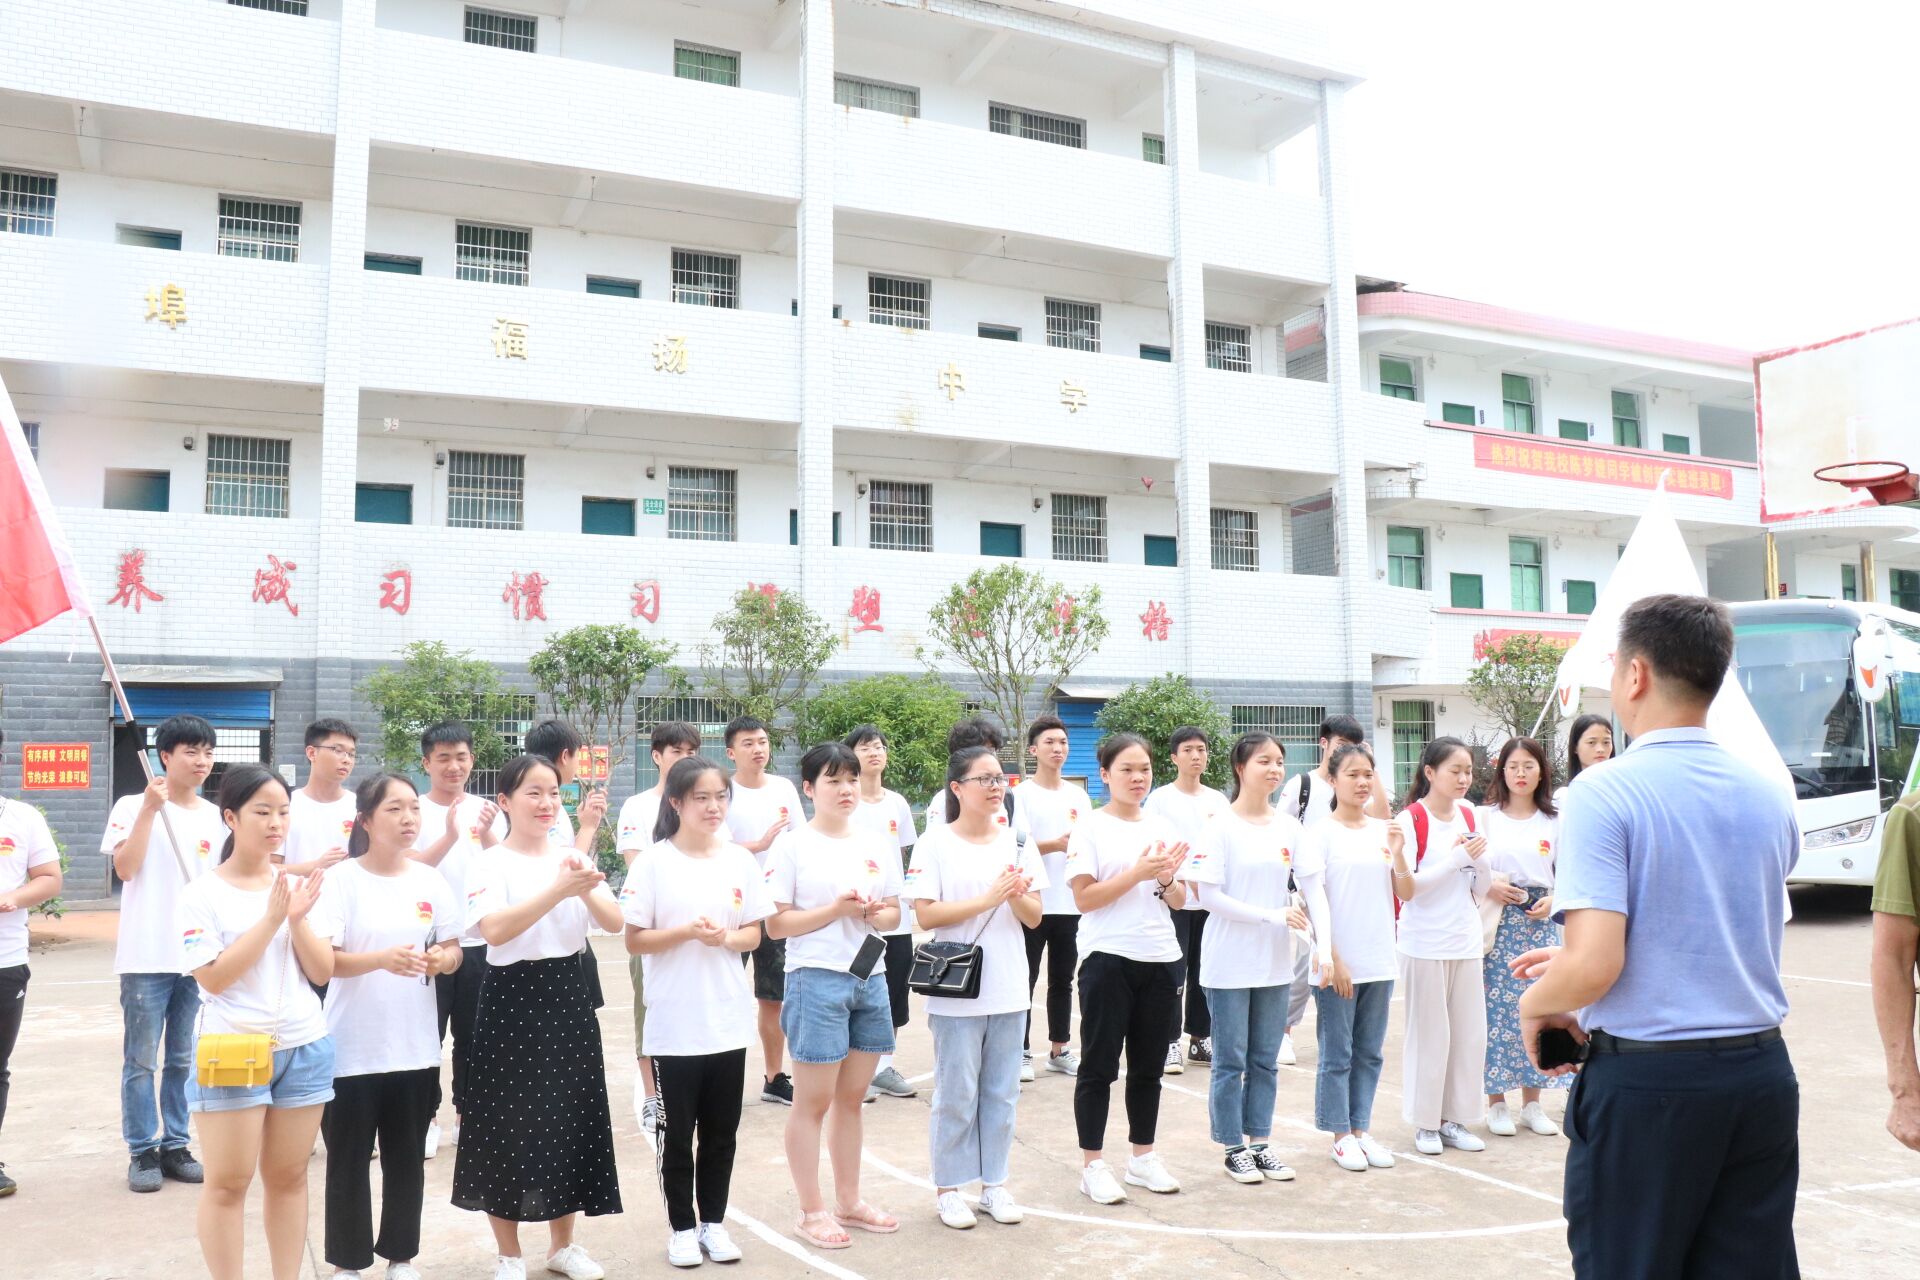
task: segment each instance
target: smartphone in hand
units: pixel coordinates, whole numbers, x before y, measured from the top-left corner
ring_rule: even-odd
[[[1541,1030],[1538,1045],[1539,1065],[1542,1070],[1563,1066],[1584,1064],[1588,1055],[1588,1045],[1575,1040],[1570,1031],[1559,1027],[1551,1027]]]

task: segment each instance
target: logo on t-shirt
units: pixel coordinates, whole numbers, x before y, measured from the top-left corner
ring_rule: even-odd
[[[1544,858],[1551,856],[1552,849],[1551,842],[1545,839],[1541,839],[1538,843],[1538,855]]]
[[[878,863],[872,860],[866,860],[865,865],[867,874],[870,879],[876,879],[880,877],[881,873],[881,869]]]
[[[9,837],[0,837],[0,857],[10,857],[14,855],[16,850],[16,845],[14,840]]]
[[[623,886],[618,896],[620,900],[625,901],[637,896],[637,885],[630,883]]]
[[[1077,822],[1078,814],[1077,807],[1070,807],[1068,814],[1070,823]]]
[[[1004,811],[995,814],[995,821],[1000,825],[1004,826],[1008,825],[1008,819]]]
[[[1196,866],[1207,859],[1208,854],[1204,851],[1197,851],[1189,854],[1187,860],[1188,866]],[[1161,846],[1163,850],[1164,845]]]
[[[475,825],[469,827],[467,834],[469,840],[477,842],[480,828],[476,823]]]
[[[350,836],[354,825],[354,819],[349,818],[342,820],[342,836]]]
[[[211,853],[211,846],[209,841],[203,839],[197,842],[196,851],[201,860],[209,857]]]
[[[637,835],[639,828],[634,825],[621,826],[620,835],[623,840],[631,836]]]
[[[184,931],[182,940],[184,946],[191,947],[202,941],[206,936],[206,931],[201,928],[190,928]]]
[[[416,915],[419,922],[423,924],[432,924],[434,917],[434,911],[432,903],[428,901],[417,901],[416,906]]]
[[[787,807],[781,806],[778,810],[779,816],[783,819],[787,819],[789,816],[789,811]]]
[[[898,832],[898,824],[896,819],[889,819],[889,834],[897,836]]]
[[[484,888],[477,888],[467,892],[467,903],[470,908],[478,898],[482,896],[485,891]]]
[[[737,887],[732,890],[732,905],[735,910],[742,909],[744,900],[742,890]]]
[[[1283,865],[1291,865],[1292,859],[1292,852],[1289,848],[1283,847],[1282,852],[1282,859]]]

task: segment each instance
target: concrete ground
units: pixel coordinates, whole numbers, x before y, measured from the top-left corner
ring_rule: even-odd
[[[1239,1186],[1226,1178],[1207,1135],[1204,1067],[1166,1080],[1159,1147],[1186,1190],[1103,1209],[1078,1195],[1070,1079],[1046,1074],[1023,1090],[1012,1185],[1029,1211],[1024,1225],[950,1232],[932,1216],[925,1131],[932,1046],[921,1021],[903,1031],[900,1065],[924,1090],[916,1100],[883,1099],[867,1108],[865,1195],[901,1216],[904,1229],[889,1238],[857,1233],[853,1249],[828,1254],[802,1247],[789,1232],[796,1210],[780,1151],[785,1108],[748,1101],[733,1188],[733,1230],[751,1275],[938,1280],[958,1275],[1101,1276],[1249,1275],[1398,1278],[1421,1272],[1540,1279],[1571,1274],[1559,1215],[1562,1138],[1491,1138],[1487,1153],[1403,1158],[1398,1169],[1354,1175],[1335,1168],[1310,1124],[1314,1053],[1310,1013],[1297,1068],[1283,1070],[1275,1142],[1300,1175],[1295,1183]],[[40,928],[1,1155],[22,1190],[0,1204],[6,1275],[45,1280],[204,1275],[193,1233],[194,1189],[170,1183],[156,1196],[126,1191],[117,1102],[120,1020],[111,963],[112,914],[74,914]],[[1800,890],[1785,952],[1794,1013],[1786,1028],[1803,1087],[1802,1176],[1796,1228],[1804,1274],[1858,1279],[1920,1276],[1920,1156],[1898,1147],[1882,1129],[1887,1099],[1865,981],[1868,928],[1864,890]],[[666,1275],[665,1228],[649,1150],[631,1114],[631,1023],[622,956],[614,939],[598,941],[610,1004],[601,1014],[626,1213],[583,1222],[580,1239],[614,1276]],[[490,1237],[483,1219],[449,1207],[453,1149],[429,1163],[421,1272],[429,1279],[492,1276]],[[1396,1013],[1376,1117],[1375,1132],[1404,1154],[1412,1136],[1399,1117],[1400,1030]],[[320,1256],[323,1149],[312,1161],[311,1275],[332,1276]],[[249,1275],[266,1275],[256,1189],[249,1239]],[[523,1233],[529,1258],[545,1256],[542,1229]],[[1110,1152],[1121,1156],[1118,1096]]]

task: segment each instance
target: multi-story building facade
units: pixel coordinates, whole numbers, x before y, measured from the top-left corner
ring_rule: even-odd
[[[1716,591],[1760,595],[1750,380],[1745,354],[1521,317],[1357,282],[1345,215],[1344,99],[1356,77],[1313,32],[1196,1],[726,0],[695,7],[547,0],[479,6],[448,0],[14,0],[0,24],[0,365],[144,718],[187,707],[211,714],[234,756],[296,762],[305,720],[346,710],[371,727],[357,684],[411,641],[444,639],[523,677],[525,658],[554,629],[626,619],[693,656],[714,615],[749,582],[797,592],[842,632],[828,678],[917,669],[928,606],[945,587],[995,557],[1019,557],[1075,590],[1097,583],[1114,631],[1062,696],[1078,721],[1127,681],[1176,669],[1213,691],[1235,718],[1305,745],[1325,710],[1356,710],[1399,738],[1453,720],[1474,637],[1506,628],[1560,629],[1603,583],[1652,463],[1686,449],[1679,511]],[[91,788],[44,796],[73,853],[76,897],[110,888],[95,840],[111,795],[135,784],[86,640],[56,621],[0,653],[6,739],[91,744]],[[1811,533],[1789,584],[1839,594],[1849,546],[1875,535],[1854,517]],[[1881,556],[1879,586],[1855,558],[1855,590],[1898,592],[1912,571]],[[1522,426],[1558,439],[1520,456],[1501,448]]]

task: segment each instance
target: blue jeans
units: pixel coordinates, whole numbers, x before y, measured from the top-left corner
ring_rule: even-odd
[[[936,1072],[929,1127],[933,1179],[938,1186],[960,1188],[978,1179],[987,1187],[1006,1183],[1014,1132],[1027,1012],[1020,1011],[1001,1014],[968,1016],[929,1015],[928,1022],[933,1034]]]
[[[276,1049],[273,1053],[273,1071],[268,1084],[237,1086],[201,1086],[195,1078],[189,1081],[189,1109],[195,1113],[244,1110],[262,1107],[285,1109],[322,1105],[334,1100],[334,1046],[329,1035],[292,1049]]]
[[[890,996],[885,973],[877,969],[864,980],[840,970],[808,967],[786,972],[780,1019],[790,1055],[797,1063],[830,1064],[842,1061],[852,1052],[883,1054],[894,1052],[895,1042]]]
[[[1246,988],[1203,988],[1210,1009],[1213,1055],[1209,1100],[1210,1123],[1214,1141],[1228,1147],[1241,1145],[1244,1139],[1264,1140],[1270,1135],[1277,1092],[1277,1056],[1286,1025],[1290,985]]]
[[[1383,1061],[1382,1052],[1394,982],[1386,979],[1355,985],[1352,999],[1341,999],[1330,985],[1315,988],[1319,1052],[1315,1100],[1316,1128],[1336,1135],[1367,1131]]]
[[[123,1137],[132,1155],[187,1147],[189,1139],[187,1084],[194,1071],[195,1022],[199,1007],[198,983],[190,976],[165,973],[120,974],[120,992],[124,1026],[121,1095]],[[160,1074],[157,1106],[154,1076]]]

